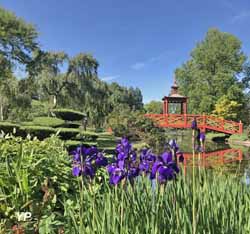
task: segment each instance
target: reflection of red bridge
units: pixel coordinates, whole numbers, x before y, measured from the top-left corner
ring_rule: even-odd
[[[205,153],[195,154],[194,158],[195,162],[194,163],[193,160],[193,154],[191,153],[184,153],[184,166],[194,165],[192,164],[195,163],[196,166],[208,167],[211,167],[218,166],[233,162],[240,161],[243,159],[243,154],[241,150],[239,149],[224,149],[226,150],[222,150],[211,152]]]
[[[189,114],[146,114],[145,116],[151,119],[156,121],[156,122],[159,127],[168,128],[191,128],[191,123],[195,116],[199,128],[204,131],[206,131],[206,129],[224,133],[229,134],[241,134],[243,130],[243,123],[239,122],[230,121],[214,117],[214,116],[201,115]]]

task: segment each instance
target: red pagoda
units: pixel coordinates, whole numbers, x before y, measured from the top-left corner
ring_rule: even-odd
[[[180,104],[181,108],[181,110],[179,114],[187,114],[187,101],[188,97],[183,96],[179,94],[178,90],[179,88],[176,82],[175,77],[174,79],[174,83],[171,87],[171,90],[169,96],[164,96],[162,100],[163,100],[163,114],[169,114],[169,108],[171,104]]]

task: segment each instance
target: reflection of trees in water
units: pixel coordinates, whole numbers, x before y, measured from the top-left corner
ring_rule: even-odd
[[[187,134],[179,135],[175,138],[177,138],[177,143],[179,144],[180,148],[183,152],[190,152],[190,154],[193,150],[192,149],[192,140],[191,133],[190,135],[188,131]],[[228,149],[230,148],[228,144],[226,144],[223,142],[215,142],[206,140],[205,144],[206,146],[206,152],[209,152],[219,150]]]
[[[205,147],[206,153],[211,152],[218,152],[222,150],[231,149],[241,149],[243,154],[242,160],[237,160],[237,156],[232,154],[225,154],[225,160],[231,162],[218,163],[218,157],[212,156],[208,159],[210,163],[206,168],[211,169],[216,173],[231,174],[237,174],[237,176],[244,176],[246,172],[250,179],[250,148],[242,146],[243,147],[235,146],[230,146],[224,142],[217,142],[206,140]],[[191,130],[184,130],[166,129],[167,134],[166,134],[169,139],[173,138],[177,140],[178,145],[179,145],[182,152],[192,153],[192,137]],[[198,165],[202,165],[201,161]],[[195,158],[198,160],[198,157]]]
[[[215,150],[210,152],[202,153],[195,153],[195,159],[193,162],[193,157],[192,153],[184,153],[184,159],[185,157],[184,166],[188,167],[192,167],[193,163],[196,167],[201,167],[207,169],[212,169],[216,173],[230,174],[234,174],[238,176],[243,176],[245,171],[245,168],[249,166],[249,160],[244,159],[242,150],[238,149],[225,149],[221,150]]]

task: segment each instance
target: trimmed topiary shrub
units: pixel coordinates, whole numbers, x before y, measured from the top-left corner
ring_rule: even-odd
[[[81,124],[80,123],[72,122],[63,122],[65,123],[60,126],[62,128],[72,128],[76,129],[80,128]]]
[[[79,133],[79,130],[78,129],[66,128],[57,128],[56,131],[57,131],[60,138],[64,140],[69,140],[76,137]]]
[[[51,111],[56,115],[56,117],[63,119],[63,120],[74,121],[82,120],[82,119],[87,116],[84,113],[70,109],[55,109]]]
[[[43,139],[47,138],[53,134],[57,133],[56,132],[55,129],[51,128],[52,127],[35,126],[23,126],[19,129],[21,130],[18,135],[25,137],[29,134],[33,137],[37,136],[36,137],[40,140],[44,140]]]
[[[94,133],[95,132],[83,131],[79,131],[81,132],[77,135],[75,139],[79,140],[90,141],[96,141],[97,137],[98,139],[98,134]]]
[[[50,117],[37,117],[33,119],[33,125],[45,126],[50,127],[58,127],[64,124],[64,121],[62,119]]]
[[[21,126],[34,126],[34,123],[31,121],[23,121],[25,122],[21,122]]]
[[[72,151],[73,150],[77,147],[81,145],[88,147],[91,146],[97,146],[97,143],[95,142],[85,142],[74,140],[67,140],[69,141],[65,141],[65,147],[66,147],[68,151]]]
[[[117,153],[115,147],[97,147],[106,154],[113,154],[113,155]]]
[[[0,124],[0,134],[2,130],[5,134],[9,133],[13,133],[17,132],[20,127],[20,125],[13,123],[9,122],[5,122],[1,121]]]

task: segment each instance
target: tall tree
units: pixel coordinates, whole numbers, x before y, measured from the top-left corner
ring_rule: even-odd
[[[63,66],[66,64],[67,67],[69,60],[67,55],[63,52],[48,52],[44,55],[43,60],[41,66],[41,72],[38,77],[39,82],[42,89],[45,93],[46,94],[53,98],[52,99],[53,104],[52,106],[54,109],[57,105],[58,96],[61,94],[63,88],[67,85],[69,72],[67,71],[66,73],[62,71]]]
[[[147,113],[162,114],[163,112],[163,105],[161,101],[152,101],[144,105],[144,107]]]
[[[0,7],[0,54],[8,61],[14,63],[21,64],[27,66],[27,68],[31,69],[30,65],[33,61],[32,52],[33,52],[39,49],[38,44],[36,41],[38,35],[36,30],[33,25],[27,23],[23,20],[17,17],[12,13]]]
[[[216,29],[210,29],[207,34],[204,40],[197,44],[191,53],[191,59],[176,70],[176,77],[182,93],[189,97],[189,112],[194,113],[211,113],[214,109],[217,102],[223,95],[227,95],[231,101],[235,101],[241,105],[244,100],[243,89],[237,78],[243,69],[243,65],[246,59],[246,58],[241,49],[241,42],[234,36],[228,33],[221,32]]]
[[[20,65],[21,67],[25,67],[27,72],[31,74],[34,70],[34,66],[40,57],[39,47],[37,41],[37,32],[33,25],[27,23],[23,20],[17,17],[12,13],[0,7],[0,91],[0,120],[4,120],[4,114],[7,118],[7,113],[9,108],[14,101],[15,93],[16,95],[17,82],[13,76],[12,70]],[[34,55],[36,51],[36,57]],[[15,100],[20,100],[19,98]]]

